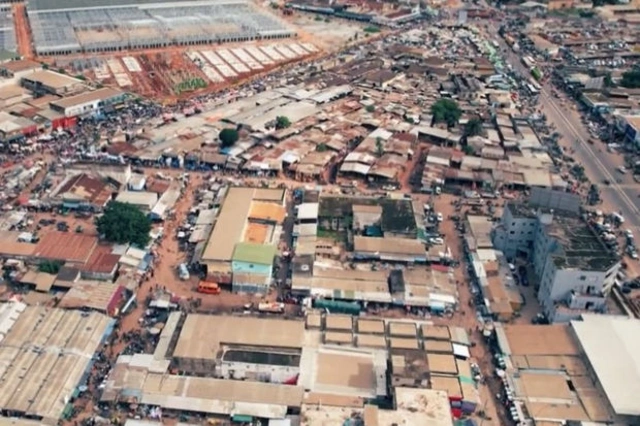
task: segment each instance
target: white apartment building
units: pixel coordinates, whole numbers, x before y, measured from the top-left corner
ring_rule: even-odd
[[[517,257],[528,257],[532,250],[536,231],[537,231],[538,219],[536,211],[532,208],[520,203],[507,203],[504,208],[502,217],[500,223],[492,232],[492,240],[495,248],[503,252],[507,259],[511,260]]]
[[[501,250],[510,258],[520,255],[526,256],[537,278],[538,291],[537,297],[546,316],[553,322],[566,322],[577,318],[586,311],[597,312],[604,312],[606,308],[606,296],[614,284],[616,275],[620,267],[620,260],[606,248],[594,230],[578,216],[562,215],[539,211],[535,214],[523,204],[506,205],[501,223],[494,231],[493,238],[496,249]]]

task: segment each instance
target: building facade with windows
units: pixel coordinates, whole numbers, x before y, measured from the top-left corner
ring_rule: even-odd
[[[554,212],[548,209],[535,209],[521,203],[509,203],[505,207],[501,223],[492,231],[492,238],[496,249],[503,251],[509,260],[514,262],[517,257],[526,258],[536,277],[537,297],[546,316],[551,322],[566,322],[579,317],[583,312],[606,312],[606,298],[614,284],[616,275],[620,267],[620,259],[608,250],[595,231],[577,215],[566,212]]]

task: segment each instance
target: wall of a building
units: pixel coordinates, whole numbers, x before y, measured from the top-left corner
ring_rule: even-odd
[[[261,285],[254,283],[245,283],[238,281],[234,280],[232,284],[232,291],[235,293],[260,294],[266,294],[270,287],[268,283]]]
[[[548,313],[553,312],[555,304],[561,302],[566,303],[572,300],[570,293],[574,292],[581,297],[573,297],[572,307],[576,309],[586,309],[589,302],[589,309],[596,310],[603,307],[604,298],[598,295],[608,293],[614,282],[616,274],[619,268],[619,263],[605,271],[587,271],[579,269],[560,269],[555,266],[553,259],[549,256],[547,265],[541,278],[538,294],[538,298],[544,310]]]
[[[259,264],[247,262],[237,261],[232,261],[232,269],[234,273],[243,273],[261,275],[267,276],[271,276],[272,272],[273,266],[272,264],[268,265]]]
[[[297,376],[300,372],[299,366],[283,366],[255,364],[236,362],[221,361],[219,365],[216,369],[216,376],[226,379],[233,380],[248,380],[272,383],[283,383]]]
[[[534,239],[536,235],[538,222],[536,218],[520,217],[514,217],[509,208],[505,208],[501,221],[501,226],[493,232],[492,238],[495,248],[503,252],[508,259],[514,259],[519,251],[530,253],[532,248],[531,243]]]

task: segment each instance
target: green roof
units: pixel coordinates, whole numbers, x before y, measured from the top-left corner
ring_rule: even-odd
[[[232,261],[242,262],[265,265],[271,265],[276,254],[276,247],[272,245],[249,243],[239,243],[235,245]]]

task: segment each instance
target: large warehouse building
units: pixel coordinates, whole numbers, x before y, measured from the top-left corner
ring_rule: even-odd
[[[77,391],[78,386],[84,384],[90,371],[94,354],[104,343],[113,329],[113,319],[101,314],[40,307],[28,307],[21,303],[14,302],[0,304],[0,411],[16,416],[27,416],[32,419],[38,419],[41,424],[55,424],[73,408],[67,403]]]
[[[61,55],[65,54],[114,52],[136,49],[148,49],[172,46],[190,46],[217,43],[284,38],[294,36],[295,32],[274,16],[244,0],[208,0],[195,2],[129,1],[116,0],[74,1],[33,0],[28,3],[28,15],[32,28],[36,53],[40,55]]]
[[[456,328],[436,327],[428,323],[354,319],[348,315],[310,314],[306,320],[210,315],[172,312],[154,354],[120,356],[108,378],[100,401],[105,404],[135,404],[139,406],[160,407],[164,414],[188,418],[193,413],[205,414],[212,419],[230,419],[250,423],[258,419],[267,419],[279,424],[295,417],[314,419],[300,424],[343,424],[353,416],[370,419],[364,424],[452,426],[454,413],[452,398],[460,402],[463,394],[477,402],[478,394],[474,386],[467,390],[458,388],[457,394],[447,392],[451,383],[472,382],[469,364],[457,350],[459,338]]]
[[[503,360],[505,393],[511,396],[512,410],[520,419],[561,425],[570,421],[587,423],[636,425],[640,423],[640,407],[637,396],[640,391],[640,346],[636,337],[640,332],[640,320],[619,316],[584,314],[581,320],[572,321],[568,324],[540,325],[497,325],[496,330],[497,341],[502,353],[498,357]]]
[[[640,402],[638,398],[640,394],[640,340],[636,337],[640,335],[640,320],[624,317],[590,314],[583,316],[583,321],[572,321],[571,326],[576,336],[580,347],[585,355],[585,361],[597,379],[598,383],[616,416],[624,418],[627,424],[637,424],[640,420]]]
[[[284,189],[253,188],[245,187],[231,187],[227,192],[213,228],[199,260],[206,269],[209,279],[222,284],[232,284],[233,292],[266,293],[271,283],[274,258],[277,252],[276,248],[282,233],[282,225],[286,215]]]

